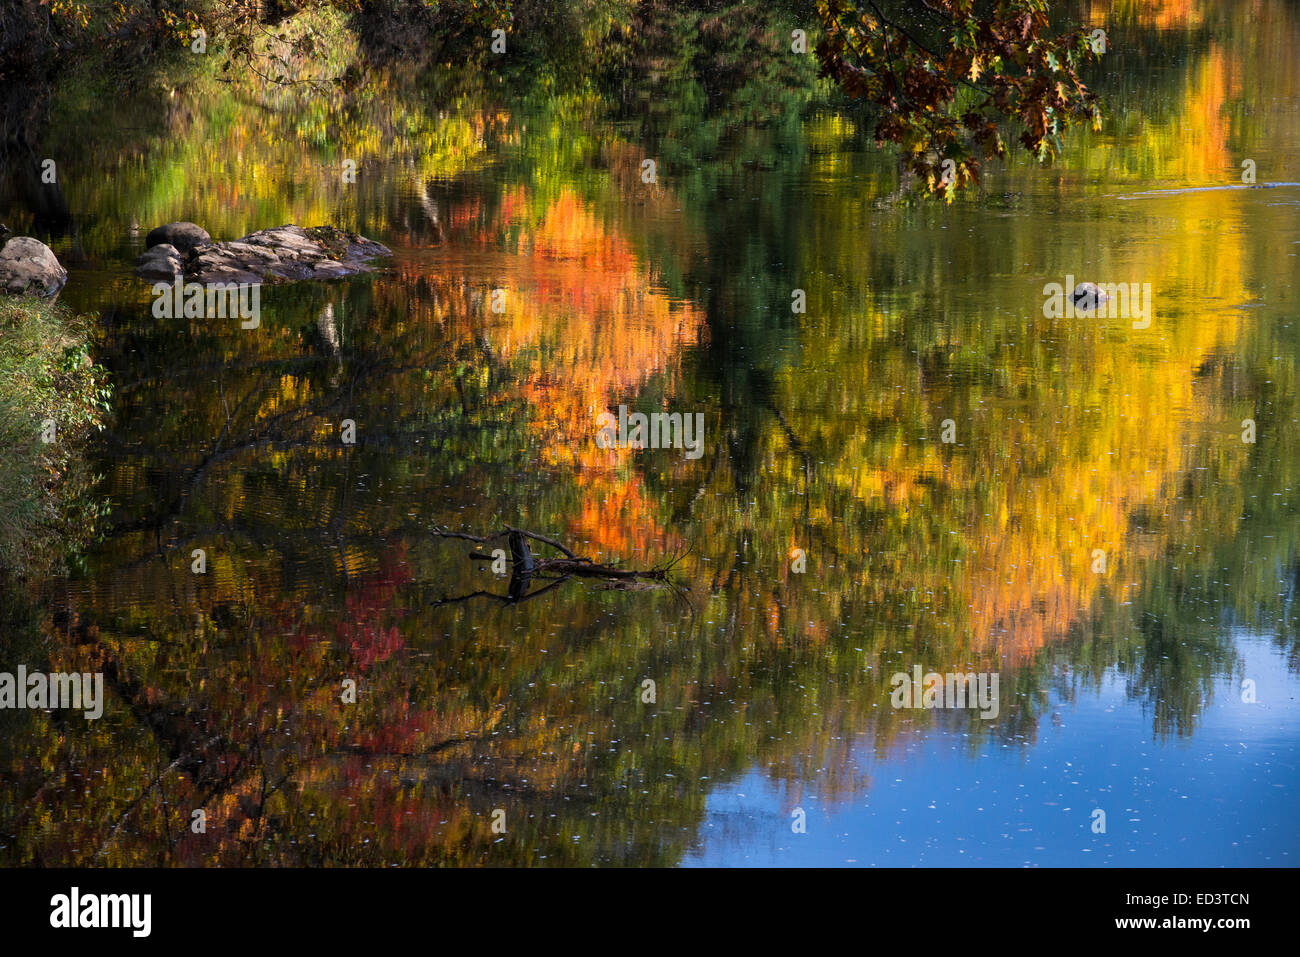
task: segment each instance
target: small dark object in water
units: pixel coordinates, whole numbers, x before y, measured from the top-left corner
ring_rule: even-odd
[[[468,594],[436,601],[434,605],[450,604],[480,597],[488,597],[507,604],[514,604],[536,597],[574,577],[605,579],[609,582],[672,584],[668,574],[678,559],[658,567],[646,570],[636,570],[595,563],[589,558],[578,556],[564,544],[550,537],[506,525],[501,531],[482,536],[436,528],[431,533],[438,537],[461,539],[479,543],[487,543],[508,537],[512,558],[513,568],[506,596],[480,589]],[[527,539],[551,545],[563,554],[562,558],[540,559],[532,555]],[[475,550],[468,555],[475,561],[498,561],[497,554]],[[534,576],[552,579],[551,583],[539,589],[531,590]]]
[[[1085,282],[1074,286],[1072,293],[1073,306],[1078,311],[1090,311],[1096,309],[1108,300],[1108,295],[1099,287],[1095,283]]]
[[[513,562],[520,573],[525,574],[531,574],[535,568],[535,563],[524,534],[516,530],[512,530],[509,535],[509,543]]]

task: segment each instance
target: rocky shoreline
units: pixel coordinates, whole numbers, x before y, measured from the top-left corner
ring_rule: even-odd
[[[371,260],[393,255],[387,247],[354,233],[327,226],[304,228],[291,224],[257,231],[228,242],[213,242],[204,229],[192,223],[171,223],[152,231],[147,238],[148,250],[136,261],[136,274],[146,279],[171,281],[178,278],[201,283],[254,283],[336,279],[372,270]]]
[[[213,241],[207,231],[192,222],[174,222],[156,228],[147,235],[147,251],[136,260],[135,271],[140,278],[153,281],[185,281],[206,284],[251,284],[330,280],[373,271],[372,261],[393,255],[388,247],[355,233],[329,226],[305,228],[290,224],[256,231],[233,241]],[[51,299],[66,285],[67,272],[49,247],[32,237],[19,236],[6,239],[0,247],[0,292]]]

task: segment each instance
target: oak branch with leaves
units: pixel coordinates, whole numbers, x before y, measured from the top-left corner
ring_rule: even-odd
[[[931,193],[940,193],[951,201],[959,187],[980,181],[981,160],[1007,154],[1002,131],[1008,121],[1021,129],[1019,140],[1041,163],[1051,160],[1061,149],[1061,135],[1073,124],[1087,121],[1099,129],[1101,116],[1096,97],[1080,80],[1080,67],[1105,51],[1104,33],[1079,30],[1050,38],[1048,8],[1044,0],[1008,0],[979,4],[971,0],[925,0],[903,4],[879,4],[873,0],[818,0],[817,8],[824,34],[815,51],[824,74],[834,80],[848,96],[870,102],[882,111],[875,130],[876,141],[900,144],[905,165]]]

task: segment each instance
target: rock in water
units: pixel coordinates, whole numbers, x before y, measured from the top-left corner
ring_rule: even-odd
[[[1087,312],[1097,309],[1109,299],[1108,295],[1096,284],[1089,282],[1085,282],[1074,285],[1072,295],[1073,304],[1076,311]]]
[[[161,244],[169,244],[182,253],[188,253],[196,247],[212,242],[209,233],[197,224],[182,221],[165,224],[150,231],[146,238],[146,247],[150,248]]]
[[[353,233],[326,226],[305,229],[292,224],[253,232],[232,242],[207,242],[194,247],[186,257],[180,250],[175,257],[151,249],[137,261],[137,273],[145,278],[173,278],[169,271],[178,261],[185,280],[207,283],[251,283],[305,280],[327,280],[369,271],[368,260],[393,255],[387,247]]]
[[[136,260],[136,273],[146,279],[173,281],[183,274],[183,258],[180,252],[172,245],[164,243],[150,248]]]
[[[31,237],[20,236],[11,238],[0,249],[0,288],[11,294],[28,294],[46,297],[56,295],[66,282],[67,273],[48,246]]]

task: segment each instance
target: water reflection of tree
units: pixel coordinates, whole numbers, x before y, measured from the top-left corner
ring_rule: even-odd
[[[997,724],[970,722],[970,742],[1033,739],[1047,688],[1068,699],[1118,668],[1150,708],[1156,733],[1191,733],[1220,677],[1237,666],[1227,625],[1272,626],[1295,657],[1295,603],[1276,586],[1297,576],[1294,506],[1274,492],[1294,486],[1295,333],[1280,324],[1178,316],[1167,362],[1092,329],[1059,330],[985,310],[935,262],[957,262],[960,275],[996,274],[998,244],[1053,271],[1077,259],[1083,243],[1111,246],[1104,228],[1067,240],[1032,226],[984,227],[985,249],[935,234],[924,210],[872,219],[868,197],[889,166],[859,156],[860,203],[831,164],[857,143],[851,126],[821,117],[755,128],[691,111],[684,99],[677,128],[649,130],[701,167],[638,214],[619,191],[645,147],[588,141],[563,126],[508,153],[507,169],[438,188],[444,227],[454,244],[524,251],[523,238],[604,250],[582,264],[617,292],[652,284],[645,262],[656,261],[669,295],[690,300],[708,335],[679,336],[680,311],[652,301],[656,326],[639,339],[625,322],[609,355],[653,354],[653,375],[620,376],[590,361],[588,328],[610,329],[613,293],[557,309],[524,287],[565,291],[565,273],[446,259],[391,284],[269,297],[262,335],[120,315],[107,348],[124,382],[110,488],[122,520],[94,581],[66,586],[58,663],[115,665],[119,708],[95,728],[33,716],[32,750],[6,759],[20,796],[2,822],[29,860],[145,862],[358,863],[672,863],[698,826],[708,788],[757,764],[788,784],[829,773],[831,797],[867,786],[848,756],[865,732],[883,754],[899,742],[900,717],[884,706],[893,670],[998,667],[1008,701]],[[509,510],[558,531],[574,517],[600,546],[671,550],[687,521],[698,588],[694,619],[659,598],[581,589],[508,611],[435,608],[438,597],[483,585],[460,553],[421,534],[433,524],[488,524]],[[537,444],[562,426],[578,436],[588,409],[546,379],[558,367],[604,402],[632,393],[708,410],[709,451],[698,464],[629,457],[603,461]],[[1026,555],[1063,554],[1073,500],[1060,492],[1100,470],[1090,514],[1123,547],[1123,585],[1003,580],[996,572]],[[1258,236],[1212,252],[1189,237],[1161,251],[1178,282],[1203,281],[1225,303],[1289,278]],[[1161,417],[1135,424],[1111,403],[1101,419],[1073,411],[1072,396],[1149,379],[1143,398]],[[1265,441],[1246,455],[1203,423],[1238,420],[1258,407]],[[981,441],[931,453],[924,440],[944,413],[983,429]],[[523,306],[495,324],[484,309],[486,281],[505,274]],[[423,238],[424,204],[413,194],[387,210]],[[354,674],[366,690],[355,713],[340,707],[339,680]],[[787,549],[811,542],[813,575],[791,575]],[[492,808],[506,808],[510,837],[498,845],[486,822]],[[209,547],[209,576],[188,573],[189,548]],[[336,427],[348,415],[359,423],[357,447],[342,448]],[[209,834],[191,834],[188,810],[209,806]],[[701,237],[699,257],[667,252],[679,236]],[[790,288],[809,291],[809,315],[789,314]],[[578,176],[593,153],[612,161],[608,175]],[[659,685],[656,708],[639,701],[644,677]],[[664,206],[683,207],[683,219],[655,227]],[[602,509],[613,499],[632,503],[614,520]]]

